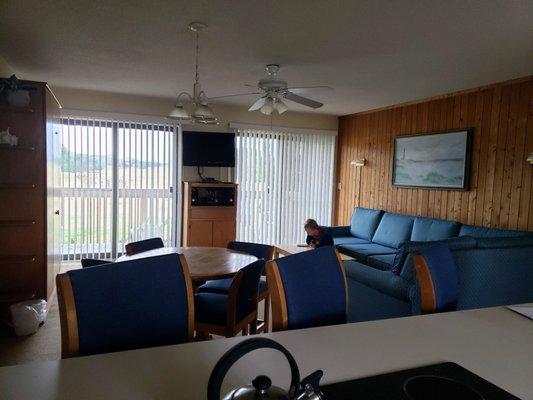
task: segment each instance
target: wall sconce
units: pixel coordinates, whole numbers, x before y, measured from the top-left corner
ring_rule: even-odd
[[[532,165],[533,165],[533,153],[531,153],[526,160],[526,161]]]
[[[364,158],[359,158],[351,161],[351,165],[353,165],[357,167],[362,167],[366,165],[366,159]]]

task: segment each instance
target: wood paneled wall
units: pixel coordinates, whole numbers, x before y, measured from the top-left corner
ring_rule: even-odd
[[[346,225],[355,206],[381,208],[387,211],[455,220],[470,224],[514,229],[533,230],[533,166],[526,162],[527,156],[533,152],[533,75],[525,78],[404,105],[340,117],[336,169],[337,183],[341,184],[336,192],[335,211],[335,221],[337,225]],[[394,138],[398,135],[422,133],[467,127],[474,127],[469,191],[460,191],[394,188],[391,183]],[[350,166],[350,161],[362,157],[367,158],[367,165],[363,167]]]

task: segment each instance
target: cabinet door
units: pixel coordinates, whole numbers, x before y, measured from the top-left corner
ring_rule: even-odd
[[[213,247],[227,247],[228,242],[235,240],[236,234],[236,226],[235,221],[231,220],[213,221]]]
[[[213,239],[213,222],[209,220],[190,220],[188,224],[189,233],[188,238],[186,245],[189,246],[212,246],[213,244],[212,237]]]

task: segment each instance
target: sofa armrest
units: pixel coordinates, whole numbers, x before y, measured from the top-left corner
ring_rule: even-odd
[[[334,226],[332,227],[327,227],[329,230],[332,237],[340,237],[349,236],[351,235],[350,230],[350,226]]]
[[[348,278],[382,293],[402,301],[410,302],[411,301],[413,286],[415,285],[390,271],[385,271],[370,267],[355,261],[346,261],[344,264],[346,272]]]

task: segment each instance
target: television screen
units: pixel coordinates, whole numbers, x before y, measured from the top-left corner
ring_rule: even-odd
[[[189,131],[183,131],[183,166],[210,166],[231,167],[235,167],[235,133],[229,133],[197,132]]]

